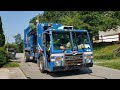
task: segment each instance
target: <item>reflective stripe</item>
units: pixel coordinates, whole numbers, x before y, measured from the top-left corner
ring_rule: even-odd
[[[64,56],[64,54],[53,54],[50,56]]]
[[[55,61],[55,59],[51,59],[51,61]]]
[[[84,54],[92,54],[92,52],[84,52]]]
[[[51,57],[51,61],[55,61],[55,57],[61,57],[61,59],[63,62],[64,54],[52,54]]]

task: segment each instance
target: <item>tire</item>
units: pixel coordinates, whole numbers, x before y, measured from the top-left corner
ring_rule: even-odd
[[[25,62],[28,62],[30,60],[30,56],[29,52],[25,52]]]
[[[39,60],[37,62],[39,68],[41,73],[45,73],[46,71],[44,68],[44,61],[43,57],[44,59],[43,55],[41,55]]]
[[[32,59],[33,63],[37,63],[37,60],[36,62],[35,57],[33,57],[33,61]]]

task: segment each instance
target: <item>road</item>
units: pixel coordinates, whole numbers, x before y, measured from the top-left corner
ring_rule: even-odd
[[[20,68],[24,74],[28,79],[120,79],[120,70],[112,69],[104,67],[93,65],[94,66],[89,69],[84,69],[71,71],[59,72],[49,73],[51,72],[47,73],[40,73],[40,69],[39,71],[37,64],[32,62],[29,62],[25,63],[24,61],[24,57],[23,53],[18,53],[16,56],[18,61],[19,61]]]

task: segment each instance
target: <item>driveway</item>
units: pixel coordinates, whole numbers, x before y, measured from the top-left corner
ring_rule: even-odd
[[[31,79],[120,79],[120,70],[112,69],[100,66],[92,65],[94,66],[88,69],[83,69],[72,71],[59,72],[49,73],[40,73],[40,69],[39,71],[37,64],[32,62],[29,62],[25,63],[24,61],[24,57],[23,53],[19,53],[17,55],[19,61],[20,61],[19,65],[20,63],[20,67],[26,77],[26,78]]]

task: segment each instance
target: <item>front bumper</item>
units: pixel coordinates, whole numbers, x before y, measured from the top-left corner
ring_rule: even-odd
[[[74,70],[82,68],[91,67],[93,66],[93,63],[86,63],[88,64],[83,64],[75,66],[59,66],[53,67],[53,71],[61,71],[70,70]]]

